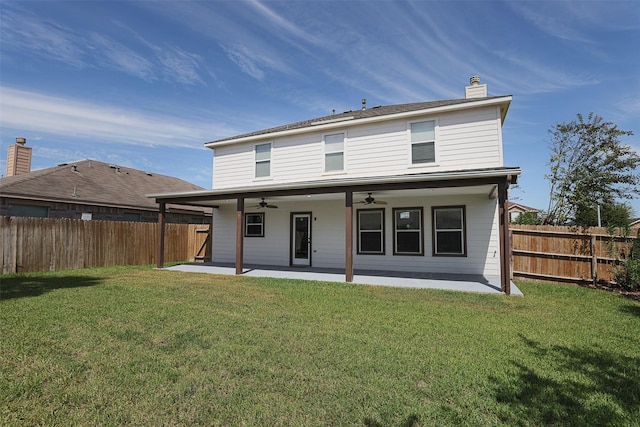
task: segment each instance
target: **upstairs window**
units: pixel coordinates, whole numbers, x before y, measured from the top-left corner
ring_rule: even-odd
[[[435,163],[435,121],[423,121],[423,122],[410,123],[411,141],[411,163],[416,164]]]
[[[264,144],[260,144],[255,146],[255,177],[258,178],[263,177],[267,177],[271,176],[270,166],[271,156],[271,143],[266,143]]]
[[[324,141],[325,149],[325,172],[336,171],[344,171],[344,133],[339,133],[337,134],[325,135]]]
[[[465,206],[452,206],[450,207],[433,207],[432,217],[433,223],[433,255],[448,256],[466,256],[466,240],[465,217]]]
[[[393,208],[394,218],[394,255],[423,255],[423,209],[419,207],[417,208]]]
[[[245,237],[264,237],[264,213],[245,213]]]
[[[367,254],[382,255],[385,253],[384,240],[384,209],[369,209],[365,210],[357,210],[358,246],[358,254]]]

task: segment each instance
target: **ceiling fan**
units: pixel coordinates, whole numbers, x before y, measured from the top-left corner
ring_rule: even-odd
[[[360,203],[369,205],[372,204],[386,205],[388,203],[385,201],[376,200],[373,196],[372,198],[372,193],[368,193],[368,197],[363,200],[364,201],[357,202],[355,203]]]
[[[253,207],[260,208],[278,208],[278,206],[269,204],[266,202],[264,197],[262,197],[260,202],[256,205]]]

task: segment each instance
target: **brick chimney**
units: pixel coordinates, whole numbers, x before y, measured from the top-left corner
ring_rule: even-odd
[[[16,137],[16,143],[8,147],[7,161],[6,166],[6,175],[7,177],[31,172],[30,171],[31,166],[32,148],[30,147],[26,147],[26,138],[20,137]]]
[[[482,98],[487,97],[487,84],[480,84],[480,76],[476,75],[470,78],[470,85],[465,87],[465,99],[476,98]]]

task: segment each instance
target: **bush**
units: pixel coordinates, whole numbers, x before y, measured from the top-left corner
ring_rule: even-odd
[[[640,230],[639,228],[636,238],[633,242],[629,255],[622,263],[621,267],[617,268],[615,274],[617,284],[621,287],[626,290],[634,291],[640,289]]]

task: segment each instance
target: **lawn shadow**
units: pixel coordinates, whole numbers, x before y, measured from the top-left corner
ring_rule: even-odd
[[[419,423],[419,417],[414,414],[410,414],[404,421],[397,426],[400,427],[413,427]],[[371,418],[367,417],[363,421],[365,427],[380,427],[387,426],[388,423],[383,424]]]
[[[32,276],[28,275],[22,276],[18,275],[10,278],[0,277],[0,301],[4,300],[27,297],[38,296],[57,289],[84,287],[93,286],[101,283],[101,278],[88,276]]]
[[[538,366],[547,365],[545,372],[517,361],[511,363],[515,366],[515,377],[498,379],[492,378],[496,384],[497,402],[509,405],[500,418],[508,424],[520,426],[537,425],[589,426],[623,425],[638,416],[640,405],[640,357],[628,357],[615,352],[599,348],[585,347],[570,347],[558,345],[546,346],[520,335],[528,349],[539,361]],[[549,366],[555,367],[553,374],[549,374]]]
[[[626,305],[619,308],[622,312],[630,314],[640,318],[640,305]]]

